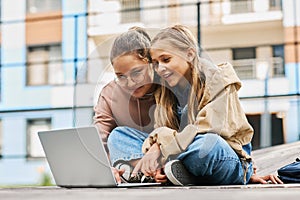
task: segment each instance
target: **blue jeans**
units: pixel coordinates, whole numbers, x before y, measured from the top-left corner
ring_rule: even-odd
[[[208,133],[206,134],[201,134],[197,135],[192,143],[188,147],[185,152],[175,156],[175,159],[179,159],[192,174],[199,177],[200,183],[216,185],[237,184],[247,184],[253,172],[252,163],[242,162],[234,151],[224,139],[216,134]],[[108,147],[109,149],[111,162],[113,163],[119,160],[123,160],[128,161],[134,159],[138,159],[143,156],[142,149],[143,142],[148,136],[148,134],[132,128],[126,127],[116,127],[110,134],[108,140]],[[249,145],[245,146],[245,150],[250,151]]]
[[[135,129],[124,126],[120,126],[122,127],[117,127],[111,131],[108,138],[107,145],[109,150],[110,160],[113,165],[117,160],[122,160],[129,161],[135,159],[139,159],[143,157],[142,147],[144,140],[150,135],[146,133]]]

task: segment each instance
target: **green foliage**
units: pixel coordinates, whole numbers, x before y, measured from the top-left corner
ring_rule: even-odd
[[[53,186],[52,179],[51,181],[51,176],[47,173],[42,173],[42,175],[40,183],[41,186]]]

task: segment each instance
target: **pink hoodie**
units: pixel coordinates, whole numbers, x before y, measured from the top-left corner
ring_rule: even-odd
[[[154,129],[154,119],[155,99],[153,94],[147,95],[141,98],[135,98],[125,91],[113,81],[110,81],[102,90],[99,96],[97,104],[94,108],[95,113],[94,118],[94,123],[97,127],[106,146],[107,139],[111,131],[115,128],[119,126],[126,126],[140,130],[149,133]]]

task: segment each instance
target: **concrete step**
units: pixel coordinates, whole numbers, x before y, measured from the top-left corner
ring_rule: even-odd
[[[297,142],[279,145],[274,146],[253,151],[252,154],[254,162],[254,164],[258,167],[257,172],[258,175],[260,175],[277,174],[277,170],[282,167],[286,165],[295,161],[297,157],[300,158],[300,141]]]

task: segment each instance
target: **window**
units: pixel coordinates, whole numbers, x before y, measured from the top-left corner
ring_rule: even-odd
[[[31,119],[27,121],[27,153],[28,157],[45,157],[45,155],[40,142],[37,132],[39,131],[43,131],[50,130],[51,128],[51,119],[47,118],[45,119]]]
[[[1,85],[2,81],[2,68],[3,68],[1,60],[1,55],[0,58],[0,65],[1,63],[0,68],[0,102],[2,99],[2,83]],[[0,45],[0,56],[1,54],[1,50],[2,50]],[[0,2],[1,4],[1,0]]]
[[[271,140],[270,142],[272,146],[285,143],[284,142],[284,135],[283,120],[284,120],[280,114],[281,113],[272,113],[271,116],[270,121],[267,123],[270,123]],[[261,132],[262,121],[261,120],[261,114],[258,114],[254,115],[248,115],[246,116],[249,122],[253,128],[255,134],[253,135],[252,142],[253,151],[254,150],[261,148],[261,134],[267,134]]]
[[[249,47],[245,48],[237,48],[233,49],[233,58],[234,60],[245,59],[252,59],[256,57],[256,52],[255,54],[256,49],[253,47]]]
[[[28,14],[29,13],[47,12],[50,11],[57,11],[61,10],[61,0],[27,0],[26,9]]]
[[[238,75],[241,79],[251,79],[255,77],[256,77],[256,59],[255,61],[256,55],[256,48],[252,47],[248,47],[246,48],[236,48],[232,50],[233,56],[234,62],[233,60],[233,65]]]
[[[270,10],[281,10],[282,6],[282,4],[281,0],[269,0],[269,4]]]
[[[27,68],[27,85],[33,85],[64,84],[64,72],[63,67],[61,61],[62,58],[61,45],[46,45],[44,46],[38,46],[28,47],[27,52],[27,59],[28,63]]]
[[[139,11],[140,5],[140,0],[121,0],[122,10],[126,10],[124,11],[122,11],[121,16],[122,23],[126,23],[139,22],[140,20],[140,9]],[[127,10],[129,11],[126,11]]]
[[[231,13],[235,14],[240,13],[246,13],[253,12],[253,0],[231,0]]]
[[[0,159],[2,156],[3,151],[2,153],[3,140],[2,127],[2,122],[0,119]]]
[[[1,85],[2,81],[2,68],[1,55],[0,58],[0,65],[1,63],[0,68],[0,102],[2,99],[2,83]],[[0,20],[2,18],[1,15],[1,0],[0,1]],[[0,56],[1,54],[1,45],[0,47]],[[0,156],[1,154],[1,148],[0,150]],[[3,28],[0,28],[0,32],[2,29]],[[1,143],[0,144],[0,149],[1,147]],[[1,138],[0,138],[0,142],[1,142]],[[1,137],[1,134],[0,136]]]
[[[273,47],[272,45],[273,56],[273,60],[272,58],[273,64],[272,75],[275,77],[281,77],[285,75],[284,60],[284,46],[282,45],[274,45]]]

